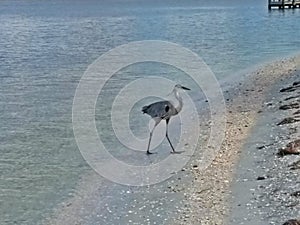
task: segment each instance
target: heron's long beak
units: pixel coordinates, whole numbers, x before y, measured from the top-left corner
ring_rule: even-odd
[[[182,89],[187,90],[192,90],[188,88],[186,88],[188,87],[181,86]]]

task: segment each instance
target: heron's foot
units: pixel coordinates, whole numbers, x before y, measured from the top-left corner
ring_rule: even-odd
[[[184,152],[185,151],[172,151],[169,153],[174,154],[180,154]]]
[[[146,153],[148,154],[146,155],[157,154],[157,152],[153,152],[147,151]]]

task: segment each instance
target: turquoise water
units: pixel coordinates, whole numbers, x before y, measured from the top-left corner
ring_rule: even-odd
[[[300,52],[300,9],[268,12],[265,1],[252,1],[246,4],[223,1],[217,6],[199,1],[164,3],[149,1],[122,1],[116,2],[98,1],[0,1],[0,125],[1,154],[0,161],[0,224],[38,224],[60,202],[64,200],[74,192],[80,175],[91,170],[82,157],[77,147],[72,130],[72,103],[76,87],[87,66],[103,53],[119,45],[133,41],[154,39],[174,42],[190,49],[201,56],[220,80],[232,74],[239,76],[239,72],[268,61]]]

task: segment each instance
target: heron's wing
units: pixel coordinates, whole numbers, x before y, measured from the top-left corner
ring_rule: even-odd
[[[164,118],[168,116],[168,114],[173,107],[174,109],[174,106],[168,101],[158,101],[160,102],[156,102],[147,106],[144,106],[142,110],[145,114],[146,113],[152,117],[157,117]]]

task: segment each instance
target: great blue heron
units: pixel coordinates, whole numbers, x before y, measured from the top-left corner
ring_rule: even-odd
[[[181,110],[183,106],[183,101],[179,91],[182,89],[185,90],[191,90],[188,88],[184,87],[179,84],[176,84],[172,92],[175,96],[179,103],[177,107],[175,107],[173,103],[169,101],[162,101],[156,102],[142,108],[142,112],[147,114],[151,116],[154,120],[155,122],[154,126],[151,131],[150,134],[147,150],[147,154],[152,154],[149,150],[153,132],[155,128],[161,121],[162,120],[166,120],[166,137],[172,149],[173,153],[177,153],[176,152],[168,136],[168,124],[171,117],[178,114]]]

